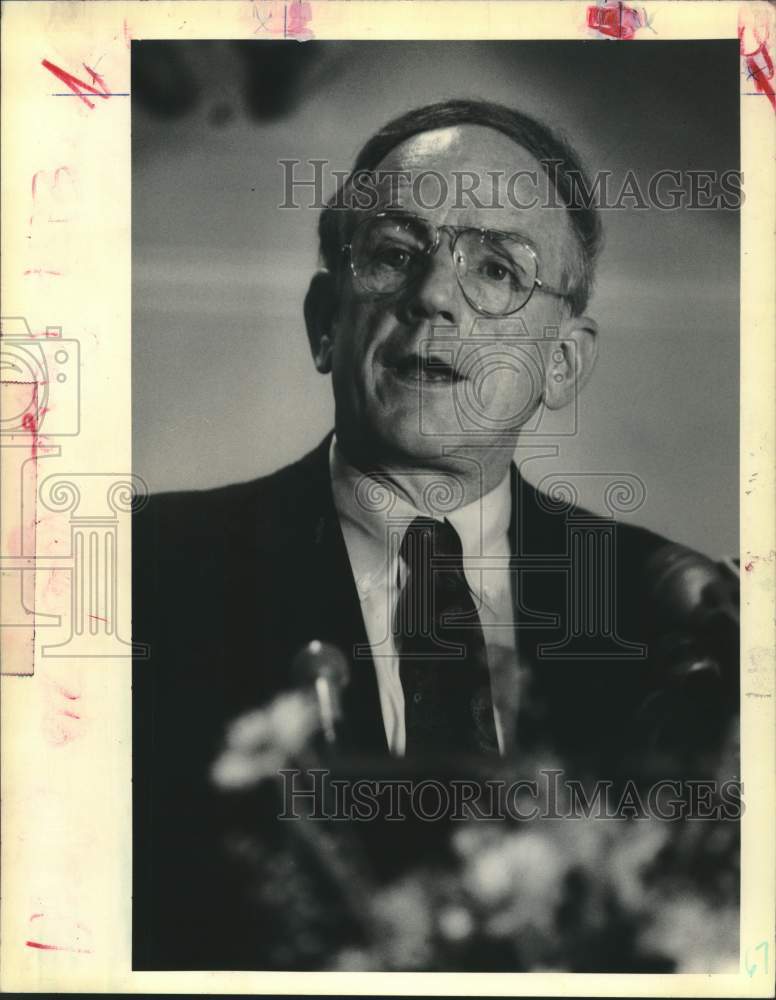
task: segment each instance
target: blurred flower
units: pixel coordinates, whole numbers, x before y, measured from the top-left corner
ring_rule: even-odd
[[[364,972],[377,970],[382,968],[379,958],[372,950],[356,948],[343,948],[334,957],[328,971]]]
[[[487,845],[499,843],[504,835],[502,822],[492,822],[476,820],[463,823],[455,829],[451,836],[451,846],[460,859],[472,858],[481,852]]]
[[[339,861],[334,866],[327,852],[321,865],[310,867],[309,841],[253,864],[261,870],[259,901],[274,930],[278,967],[325,967],[351,971],[402,970],[636,972],[716,972],[737,970],[738,896],[738,825],[731,822],[706,823],[589,818],[520,822],[471,820],[453,825],[434,865],[418,865],[374,892],[369,884],[356,900],[344,890],[360,878],[347,828],[335,824],[326,830]],[[302,694],[281,695],[270,707],[239,718],[226,734],[225,749],[214,770],[214,780],[223,788],[245,788],[275,773],[301,753],[320,725],[315,703]],[[728,766],[736,753],[736,733],[731,732]],[[345,902],[337,912],[333,904],[340,884]],[[523,774],[533,772],[523,760]]]
[[[659,917],[645,931],[640,940],[641,946],[673,956],[677,962],[676,973],[724,973],[737,974],[739,970],[739,913],[737,905],[711,906],[692,895],[660,902]]]
[[[449,941],[460,942],[470,937],[474,930],[474,921],[470,912],[462,906],[452,906],[441,910],[438,917],[438,927],[440,935]]]
[[[463,874],[464,884],[477,901],[486,905],[494,905],[519,895],[529,904],[552,905],[560,890],[561,878],[570,861],[564,856],[554,838],[532,831],[528,832],[512,832],[498,843],[472,858]]]
[[[668,840],[671,831],[668,822],[657,820],[643,821],[635,820],[621,825],[618,838],[611,838],[608,870],[612,881],[618,892],[622,904],[629,908],[637,911],[643,908],[645,901],[645,892],[643,880],[644,872]]]
[[[242,790],[267,778],[275,776],[280,769],[287,767],[294,756],[303,750],[312,736],[320,727],[319,715],[314,701],[308,692],[292,692],[279,695],[265,708],[254,710],[241,716],[229,726],[225,735],[225,748],[211,767],[211,780],[222,791]]]
[[[377,894],[374,903],[374,914],[380,935],[377,943],[381,957],[380,967],[398,970],[407,970],[428,968],[432,961],[432,938],[434,927],[432,904],[433,896],[424,879],[415,876],[402,880]]]

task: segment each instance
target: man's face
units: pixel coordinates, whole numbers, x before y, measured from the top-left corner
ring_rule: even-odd
[[[541,401],[549,353],[558,341],[542,343],[545,327],[559,327],[564,301],[537,288],[522,310],[501,320],[483,316],[467,300],[456,276],[449,232],[442,231],[438,251],[423,260],[420,274],[397,292],[378,294],[364,289],[353,275],[346,274],[332,329],[332,366],[338,438],[375,460],[411,465],[435,462],[449,446],[514,447],[516,430],[531,416]],[[440,184],[432,179],[421,186],[401,180],[385,187],[378,205],[363,216],[398,207],[438,226],[473,227],[521,234],[538,257],[538,278],[551,289],[562,288],[564,272],[574,259],[574,238],[566,210],[547,207],[550,183],[539,162],[501,133],[484,127],[468,125],[423,133],[398,145],[376,169],[380,172],[417,176],[431,169],[445,178],[448,196],[440,208],[423,207],[439,200]],[[521,204],[538,203],[528,209],[515,208],[504,195],[506,180],[518,171],[532,171],[536,177],[516,190]],[[480,208],[469,196],[459,197],[454,171],[478,175]],[[492,208],[492,171],[502,172],[500,204]]]

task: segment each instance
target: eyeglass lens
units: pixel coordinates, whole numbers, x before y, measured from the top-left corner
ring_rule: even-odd
[[[451,248],[457,276],[466,298],[474,308],[491,315],[504,315],[519,309],[530,298],[537,276],[537,262],[533,253],[516,235],[476,229],[458,230],[452,241]],[[388,294],[396,292],[420,278],[428,266],[429,256],[437,247],[437,230],[427,221],[413,217],[395,216],[377,216],[365,220],[356,228],[351,243],[351,264],[355,275],[366,290],[376,294]]]

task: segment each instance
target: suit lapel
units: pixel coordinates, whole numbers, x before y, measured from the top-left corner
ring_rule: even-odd
[[[321,634],[334,643],[345,653],[350,665],[350,681],[344,692],[343,700],[344,714],[343,741],[351,751],[370,753],[388,753],[373,657],[355,656],[356,648],[368,648],[368,641],[360,603],[338,518],[332,502],[330,508],[318,524],[316,547],[318,582],[317,589],[321,599]]]
[[[344,719],[342,741],[349,751],[357,753],[382,754],[388,752],[373,659],[353,656],[357,646],[369,646],[360,603],[332,495],[329,466],[330,433],[318,447],[298,464],[294,478],[279,501],[271,539],[263,540],[272,547],[277,579],[282,590],[280,615],[287,621],[285,630],[293,637],[294,647],[287,655],[287,659],[307,642],[316,639],[336,645],[347,658],[350,668],[350,680],[343,694]]]

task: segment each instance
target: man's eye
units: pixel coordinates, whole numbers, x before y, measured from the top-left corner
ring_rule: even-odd
[[[524,290],[529,282],[522,269],[499,258],[491,258],[482,261],[479,268],[479,272],[484,279],[494,283],[509,283],[517,290]]]
[[[485,277],[498,282],[502,282],[510,276],[510,273],[504,265],[495,261],[485,261],[481,267],[481,271]]]
[[[398,270],[403,270],[408,267],[412,259],[412,254],[407,250],[403,248],[395,246],[385,246],[376,250],[374,257],[376,263]]]
[[[514,268],[510,268],[505,262],[496,259],[484,260],[480,267],[480,273],[489,280],[496,282],[510,282],[516,285],[520,284],[519,278]]]

